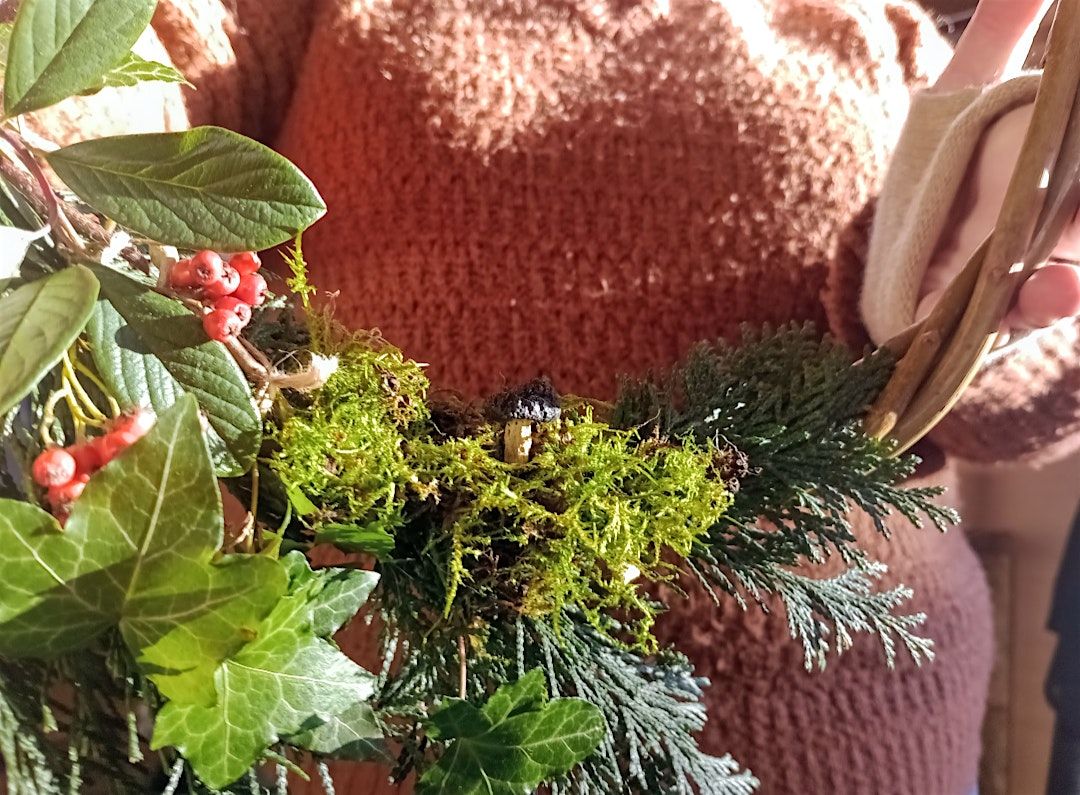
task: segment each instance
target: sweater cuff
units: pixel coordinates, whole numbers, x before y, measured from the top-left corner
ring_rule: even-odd
[[[881,344],[914,323],[921,284],[947,222],[955,199],[984,133],[993,122],[1012,109],[1034,101],[1040,77],[1030,73],[985,90],[978,88],[946,93],[926,92],[917,97],[900,138],[881,194],[871,236],[861,303],[861,314],[872,339]]]

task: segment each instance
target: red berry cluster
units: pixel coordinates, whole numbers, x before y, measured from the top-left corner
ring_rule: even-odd
[[[202,250],[189,259],[179,260],[169,271],[169,281],[171,288],[194,291],[203,302],[207,310],[203,318],[203,326],[210,339],[221,341],[237,336],[250,321],[253,307],[262,305],[268,288],[264,277],[258,273],[262,262],[254,252],[245,252],[234,255],[226,262],[215,252]]]
[[[142,409],[138,409],[122,415],[113,422],[107,433],[91,440],[64,448],[51,447],[42,452],[35,460],[32,467],[32,475],[35,482],[47,490],[46,499],[54,514],[62,520],[66,519],[71,506],[81,495],[91,476],[111,461],[120,453],[144,436],[153,426],[155,419],[151,412]]]

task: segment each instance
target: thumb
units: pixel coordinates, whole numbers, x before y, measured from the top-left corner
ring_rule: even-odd
[[[1034,36],[1036,23],[1051,6],[1054,0],[980,0],[976,11],[956,48],[955,55],[935,87],[941,90],[950,90],[992,84],[1001,78],[1015,53],[1021,49],[1026,50]]]

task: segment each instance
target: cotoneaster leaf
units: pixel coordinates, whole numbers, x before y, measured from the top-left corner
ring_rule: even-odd
[[[92,272],[81,266],[74,266],[21,286],[0,300],[0,415],[5,413],[28,393],[34,386],[59,360],[85,326],[98,294],[98,283]]]
[[[158,62],[145,59],[131,51],[121,61],[102,77],[100,87],[132,87],[141,83],[150,82],[181,83],[191,86],[183,74],[172,66]]]
[[[215,127],[201,127],[187,132],[109,137],[75,144],[50,153],[47,159],[59,177],[90,206],[129,229],[158,242],[190,249],[210,249],[230,252],[266,249],[290,240],[325,214],[325,205],[308,178],[288,160],[263,145],[231,131]]]
[[[7,115],[12,116],[43,108],[80,93],[94,85],[125,56],[149,24],[156,5],[156,0],[22,0],[10,39],[4,85],[4,107]]]
[[[208,339],[198,319],[180,303],[156,292],[149,286],[109,268],[99,266],[94,269],[102,284],[101,295],[87,328],[96,367],[109,388],[122,403],[133,406],[145,406],[160,414],[187,393],[195,396],[210,425],[207,435],[218,476],[237,476],[249,470],[262,440],[261,422],[243,372],[221,344]]]

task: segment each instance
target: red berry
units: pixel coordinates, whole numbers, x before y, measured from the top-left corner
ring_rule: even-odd
[[[83,475],[89,476],[96,472],[102,465],[98,451],[91,442],[72,446],[67,449],[74,459],[76,463],[76,477]]]
[[[189,289],[196,286],[194,268],[191,259],[182,259],[171,266],[168,273],[168,277],[169,283],[172,287],[182,289]]]
[[[241,276],[235,269],[230,266],[225,266],[223,272],[221,279],[213,281],[205,285],[203,289],[205,296],[211,299],[223,297],[233,294],[241,283]]]
[[[35,482],[42,487],[56,487],[65,484],[75,476],[76,470],[76,461],[68,451],[58,447],[51,447],[38,455],[33,464],[32,473]]]
[[[212,251],[205,250],[197,253],[191,260],[193,286],[205,288],[210,284],[221,280],[224,274],[225,266],[220,256]]]
[[[97,437],[90,443],[93,447],[103,467],[110,463],[114,458],[126,449],[125,441],[110,432],[102,436]]]
[[[65,508],[77,500],[83,492],[90,477],[81,475],[73,478],[63,485],[55,486],[49,488],[47,497],[49,504],[58,509]]]
[[[145,436],[154,425],[155,417],[152,412],[140,408],[123,415],[114,422],[111,429],[111,433],[116,436],[118,441],[122,442],[126,448]]]
[[[267,289],[267,284],[263,276],[257,273],[251,273],[242,276],[238,288],[231,294],[235,297],[252,307],[259,306],[264,302]]]
[[[258,255],[253,252],[243,252],[230,257],[229,264],[239,272],[241,276],[248,274],[257,272],[261,267],[261,261]]]
[[[203,326],[208,336],[213,340],[223,342],[238,335],[242,329],[240,318],[233,312],[219,309],[215,309],[203,317]]]
[[[252,315],[251,307],[247,304],[233,296],[226,296],[217,300],[214,305],[214,309],[234,313],[239,319],[243,327],[246,327],[250,322]]]

